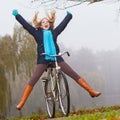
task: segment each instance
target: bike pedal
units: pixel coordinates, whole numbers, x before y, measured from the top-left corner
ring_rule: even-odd
[[[58,100],[58,98],[54,98],[54,101],[57,102]]]
[[[47,97],[48,100],[52,100],[52,98],[51,97]]]
[[[46,80],[42,80],[42,82],[46,82]]]
[[[48,79],[45,77],[43,77],[42,80],[42,82],[46,82]]]

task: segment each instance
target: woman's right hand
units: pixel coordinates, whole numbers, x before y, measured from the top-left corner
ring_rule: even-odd
[[[18,15],[18,10],[14,9],[12,12],[12,13],[14,16]]]
[[[67,14],[71,14],[71,12],[67,11]]]

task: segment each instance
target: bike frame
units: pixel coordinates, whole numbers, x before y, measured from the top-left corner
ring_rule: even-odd
[[[67,54],[69,57],[70,55],[68,51],[65,51],[65,52],[57,54],[58,55],[51,55],[44,53],[40,54],[43,56],[48,55],[46,56],[51,56],[55,58],[55,59],[56,60],[51,63],[56,65],[54,66],[56,67],[52,67],[47,68],[47,72],[48,72],[47,76],[48,78],[53,76],[48,76],[52,74],[49,73],[52,73],[53,69],[55,68],[55,73],[54,71],[55,75],[54,74],[55,79],[54,77],[55,80],[51,79],[51,83],[52,83],[51,87],[54,99],[55,102],[58,101],[58,96],[56,96],[55,91],[56,87],[57,89],[56,85],[59,86],[59,82],[58,79],[59,81],[58,77],[60,76],[58,76],[61,70],[60,66],[58,65],[57,58],[59,56],[63,56],[61,55]],[[44,80],[46,80],[46,78],[41,78]],[[46,95],[45,97],[47,97]]]
[[[52,63],[51,61],[49,66],[48,64],[47,71],[46,69],[47,73],[46,77],[43,77],[42,79],[43,83],[42,81],[43,85],[43,89],[46,101],[47,109],[48,113],[51,118],[54,117],[55,111],[55,102],[59,102],[60,106],[61,109],[64,115],[67,116],[69,112],[69,107],[70,103],[69,98],[69,90],[67,80],[65,76],[62,72],[60,66],[58,65],[57,58],[59,56],[63,56],[61,55],[68,54],[66,55],[70,56],[69,52],[62,52],[64,53],[60,53],[57,55],[51,55],[44,53],[40,54],[45,56],[46,55],[54,57],[55,59]],[[62,88],[61,90],[61,85],[60,85],[62,81],[66,82],[64,83],[65,85],[65,91],[68,91],[66,92],[68,93],[65,92],[65,96],[67,95],[67,104],[68,102],[67,106],[68,110],[67,108],[67,113],[66,111],[63,104],[62,100],[62,96],[61,91],[64,89]],[[63,80],[64,78],[64,80],[61,81],[61,77],[60,77],[61,75]],[[50,110],[51,106],[50,108],[51,105],[52,104],[52,110]],[[50,103],[48,102],[51,102],[51,104]],[[62,86],[64,86],[63,84]],[[48,105],[50,104],[50,106]]]

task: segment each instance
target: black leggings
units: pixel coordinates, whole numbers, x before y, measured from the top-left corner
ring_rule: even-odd
[[[35,70],[32,77],[29,82],[28,84],[32,86],[34,86],[37,82],[47,67],[47,64],[37,64],[35,68]],[[76,81],[81,77],[67,64],[67,63],[63,61],[63,62],[58,63],[61,68],[62,71],[70,77]]]

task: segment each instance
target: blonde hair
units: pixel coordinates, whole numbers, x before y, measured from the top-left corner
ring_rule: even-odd
[[[50,29],[53,29],[54,27],[55,17],[55,13],[57,13],[53,10],[49,13],[51,14],[46,13],[46,17],[47,15],[46,19],[48,19],[50,23]],[[36,28],[39,29],[41,25],[42,19],[38,21],[38,16],[39,12],[36,12],[33,18],[33,23]]]

